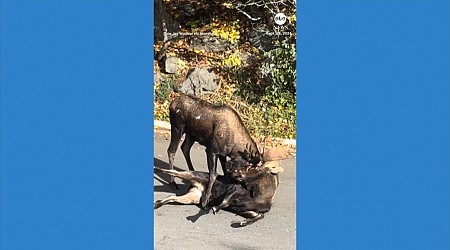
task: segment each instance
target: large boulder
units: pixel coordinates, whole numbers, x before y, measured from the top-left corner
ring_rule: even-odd
[[[181,67],[183,65],[183,61],[179,58],[166,55],[165,57],[164,64],[164,71],[169,74],[173,74],[177,72]]]
[[[207,91],[212,92],[216,90],[217,86],[215,73],[208,70],[204,68],[195,68],[191,70],[186,79],[183,81],[179,87],[179,91],[184,93],[189,94],[199,95],[202,91]]]

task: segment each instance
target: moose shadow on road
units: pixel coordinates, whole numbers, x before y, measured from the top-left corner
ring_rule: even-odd
[[[182,195],[186,193],[190,185],[188,184],[184,184],[179,181],[177,182],[178,188],[178,189],[173,188],[173,187],[170,183],[170,176],[166,174],[162,173],[157,173],[159,174],[154,174],[154,179],[158,180],[160,182],[164,184],[160,186],[154,186],[154,192],[160,192],[175,193],[178,197],[178,195]],[[154,166],[157,167],[165,169],[169,169],[169,165],[168,163],[157,158],[154,158]],[[180,171],[184,171],[186,169],[177,168],[179,167],[174,166],[174,170]]]

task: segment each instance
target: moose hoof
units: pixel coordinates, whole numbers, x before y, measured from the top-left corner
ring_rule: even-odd
[[[220,210],[216,207],[212,207],[213,214],[216,215],[219,211]]]
[[[247,224],[246,225],[245,221],[232,221],[231,226],[236,228],[241,227],[245,227]]]
[[[158,201],[157,200],[154,204],[154,210],[158,209],[159,208],[163,205],[162,202]]]

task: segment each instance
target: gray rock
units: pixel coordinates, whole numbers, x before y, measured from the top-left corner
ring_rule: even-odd
[[[176,57],[174,57],[166,56],[164,62],[164,69],[166,73],[173,74],[177,72],[181,65],[182,61],[180,58]]]
[[[202,68],[194,68],[187,77],[185,81],[183,81],[179,87],[179,90],[184,93],[198,95],[203,91],[215,91],[217,87],[215,72],[211,72],[206,69]]]
[[[190,39],[190,45],[195,49],[201,50],[209,53],[212,52],[216,53],[225,51],[230,49],[231,48],[231,44],[229,42],[219,38],[211,35],[212,36],[195,36]]]

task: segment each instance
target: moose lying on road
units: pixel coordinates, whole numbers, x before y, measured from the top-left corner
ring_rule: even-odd
[[[202,196],[201,203],[202,207],[205,208],[210,199],[213,186],[217,177],[217,160],[220,160],[224,174],[227,172],[226,166],[227,156],[232,162],[241,166],[248,164],[257,165],[261,160],[261,155],[254,140],[252,139],[238,114],[231,107],[224,105],[215,105],[194,96],[179,93],[179,96],[174,98],[169,107],[169,112],[171,127],[171,139],[170,144],[167,150],[169,161],[169,169],[173,170],[173,163],[176,151],[183,134],[186,134],[185,139],[181,146],[181,149],[186,160],[189,170],[194,171],[190,156],[190,150],[195,141],[206,147],[207,164],[209,172],[206,193]],[[171,184],[177,187],[172,176],[171,179]]]
[[[212,190],[212,196],[210,202],[206,205],[211,206],[214,214],[223,209],[245,217],[246,219],[240,222],[232,222],[240,226],[246,226],[264,218],[264,214],[268,212],[272,207],[273,201],[279,182],[277,173],[285,171],[280,166],[280,161],[269,161],[260,166],[248,165],[243,167],[239,166],[232,166],[229,172],[223,176],[219,175],[213,185]],[[154,173],[165,173],[188,181],[192,184],[187,194],[181,196],[171,195],[162,200],[159,200],[154,203],[154,210],[168,203],[195,204],[199,204],[210,179],[209,173],[197,171],[178,171],[171,169],[162,169],[155,166]]]

